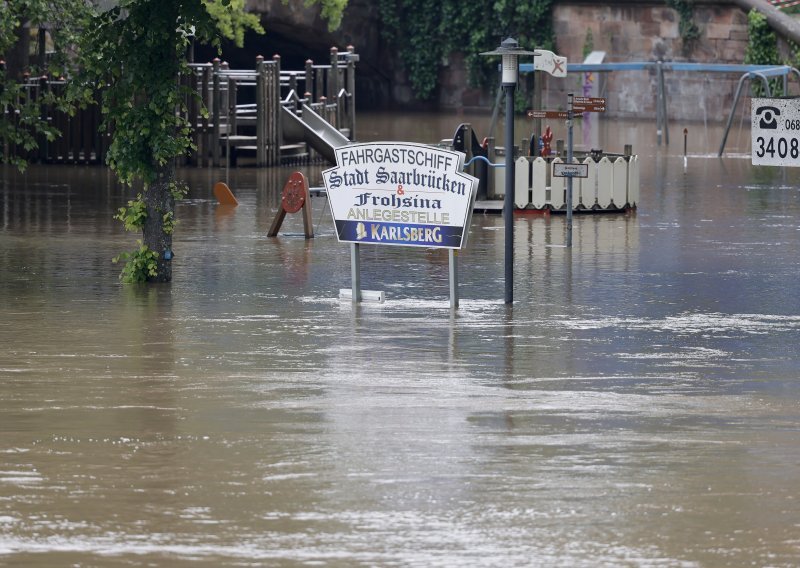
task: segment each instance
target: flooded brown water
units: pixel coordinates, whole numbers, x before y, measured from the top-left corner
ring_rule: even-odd
[[[25,176],[4,168],[0,193],[0,566],[710,566],[796,566],[800,564],[800,189],[797,170],[751,167],[747,134],[731,135],[725,159],[714,157],[722,130],[693,125],[685,170],[678,124],[669,147],[656,147],[653,123],[604,124],[600,137],[610,152],[630,142],[642,159],[641,206],[631,215],[576,216],[573,250],[550,246],[564,243],[564,216],[515,218],[515,305],[503,305],[503,230],[501,216],[475,215],[468,248],[460,256],[461,308],[449,311],[447,254],[390,247],[363,247],[363,287],[387,292],[388,302],[354,307],[337,293],[350,285],[349,248],[337,244],[323,198],[314,199],[315,240],[303,240],[301,218],[289,217],[279,238],[266,238],[289,169],[230,171],[230,183],[241,204],[228,212],[216,206],[210,190],[225,170],[185,169],[192,193],[178,208],[173,284],[147,287],[122,286],[111,258],[135,242],[111,216],[130,197],[102,167],[34,166]],[[484,136],[488,117],[364,116],[358,124],[361,140],[391,139],[430,142],[451,136],[460,121],[471,121]],[[302,169],[318,184],[321,166]]]

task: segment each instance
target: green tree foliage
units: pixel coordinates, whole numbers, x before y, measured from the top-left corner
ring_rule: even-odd
[[[69,55],[76,42],[76,36],[87,10],[86,2],[79,0],[5,0],[0,3],[0,60],[14,57],[13,51],[17,43],[28,44],[24,35],[42,25],[46,25],[54,51],[43,62],[35,58],[29,61],[10,61],[0,66],[0,111],[0,162],[12,163],[23,171],[26,166],[25,154],[38,148],[40,140],[53,141],[59,134],[44,118],[43,107],[50,106],[68,112],[71,106],[65,92],[39,91],[32,86],[36,79],[44,75],[57,78],[74,74],[75,59]],[[91,94],[73,90],[72,95],[84,99]],[[33,81],[24,81],[21,67],[27,63],[25,70]]]
[[[748,44],[745,51],[744,64],[771,65],[782,65],[777,46],[777,36],[768,24],[765,16],[753,8],[748,14]],[[782,96],[782,85],[780,79],[769,79],[770,88],[772,96]],[[761,81],[755,81],[751,83],[753,91],[756,96],[764,96],[765,92]]]
[[[177,79],[190,71],[185,56],[191,38],[218,46],[222,36],[232,39],[241,47],[246,28],[263,32],[257,17],[244,12],[245,0],[120,0],[112,9],[95,11],[81,38],[82,67],[84,76],[94,89],[102,91],[103,115],[114,133],[107,157],[109,165],[123,182],[131,184],[136,180],[143,181],[143,191],[135,200],[119,210],[117,217],[130,229],[142,228],[143,241],[137,250],[119,258],[127,261],[121,275],[126,282],[171,280],[172,238],[175,226],[174,201],[185,193],[185,188],[175,180],[175,161],[192,147],[191,125],[186,118],[186,101],[196,94],[184,91]],[[338,25],[347,0],[321,0],[323,16]]]
[[[316,4],[320,5],[322,18],[328,22],[328,28],[332,31],[336,29],[340,26],[344,10],[348,4],[348,0],[305,0],[305,6],[311,6]],[[282,0],[285,5],[295,0]]]
[[[243,37],[242,25],[247,25],[248,20],[242,16],[242,4],[225,0],[218,2],[199,0],[120,0],[108,9],[99,6],[90,14],[80,38],[81,80],[74,83],[80,88],[101,93],[105,126],[112,129],[113,135],[107,156],[108,164],[125,184],[141,181],[143,188],[137,199],[120,209],[117,216],[129,230],[142,228],[143,240],[136,251],[119,257],[127,261],[120,277],[126,282],[171,280],[171,249],[175,199],[181,197],[184,191],[175,179],[175,160],[191,149],[191,126],[186,118],[186,103],[194,94],[181,87],[178,78],[189,71],[185,56],[189,43],[195,38],[218,45],[223,29],[232,37]],[[169,231],[165,228],[164,219],[170,219]]]
[[[175,160],[191,148],[191,124],[185,119],[186,101],[197,94],[188,92],[180,86],[179,77],[189,72],[185,56],[189,43],[195,39],[218,46],[222,36],[231,39],[241,46],[246,28],[262,32],[258,17],[245,13],[245,0],[0,0],[0,54],[5,53],[16,41],[22,22],[59,22],[56,36],[66,38],[56,44],[57,53],[65,55],[52,61],[76,64],[78,73],[69,73],[69,90],[63,104],[90,100],[100,93],[104,123],[113,133],[107,157],[109,165],[124,183],[142,182],[142,191],[115,215],[130,230],[142,230],[143,238],[134,252],[121,254],[116,260],[126,260],[121,276],[124,281],[171,281],[172,234],[175,226],[174,203],[187,189],[175,179]],[[40,104],[54,102],[30,98],[15,78],[3,73],[0,79],[0,106],[12,112],[4,114],[0,126],[0,137],[5,146],[14,145],[28,149],[35,148],[37,136],[51,139],[57,135],[41,118]],[[320,4],[322,13],[332,27],[338,26],[348,0],[306,0],[307,5]],[[24,167],[24,160],[17,159],[17,164]]]
[[[511,35],[526,49],[537,47],[552,50],[554,45],[551,13],[553,0],[477,0],[465,2],[461,0],[378,0],[378,7],[383,26],[382,33],[396,51],[406,68],[416,96],[424,100],[432,98],[436,92],[438,75],[444,60],[453,52],[464,53],[470,83],[474,85],[486,85],[498,79],[496,62],[478,54],[496,48],[504,37]]]
[[[701,34],[699,28],[693,20],[693,8],[691,0],[667,0],[667,5],[676,11],[679,16],[679,34],[683,42],[685,51],[690,50],[695,41],[699,39]]]

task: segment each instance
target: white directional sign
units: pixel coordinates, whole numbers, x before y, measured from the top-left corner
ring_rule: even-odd
[[[565,57],[559,56],[552,52],[547,50],[537,49],[538,54],[534,58],[534,69],[544,71],[556,77],[566,77],[567,73],[567,58]]]
[[[579,164],[581,163],[572,164],[555,162],[553,165],[553,177],[573,177],[588,178],[588,164]]]
[[[788,166],[800,167],[800,98],[753,98],[751,112],[752,164],[757,165]]]

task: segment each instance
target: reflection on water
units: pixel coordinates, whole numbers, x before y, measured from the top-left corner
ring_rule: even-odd
[[[25,176],[3,169],[0,206],[0,565],[331,565],[792,566],[800,563],[799,443],[800,195],[795,170],[750,167],[745,146],[723,160],[712,158],[721,130],[706,132],[711,147],[691,150],[686,170],[676,148],[656,148],[653,124],[603,125],[601,141],[631,143],[642,158],[642,196],[638,213],[575,217],[574,249],[559,248],[565,237],[564,216],[515,218],[515,305],[503,306],[503,222],[499,216],[475,215],[468,249],[460,254],[461,309],[449,311],[447,253],[390,247],[361,247],[364,287],[387,291],[387,303],[355,307],[336,298],[350,278],[349,248],[336,242],[323,199],[312,200],[317,239],[304,240],[300,216],[289,216],[279,239],[266,238],[289,169],[230,171],[230,184],[242,205],[231,211],[215,206],[211,190],[225,171],[185,170],[192,194],[179,205],[174,282],[168,286],[121,287],[110,258],[134,242],[110,216],[130,197],[103,168],[33,167]],[[451,135],[461,120],[488,131],[488,117],[428,117],[417,121],[379,115],[360,118],[361,139],[437,140]],[[322,165],[303,169],[318,184]]]

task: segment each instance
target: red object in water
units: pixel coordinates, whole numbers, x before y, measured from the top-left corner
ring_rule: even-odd
[[[305,176],[300,172],[294,172],[289,177],[284,187],[282,194],[282,207],[288,213],[295,213],[299,211],[305,203],[308,186]]]
[[[543,147],[541,151],[541,156],[545,157],[550,155],[552,151],[550,144],[553,138],[553,134],[549,125],[548,125],[545,130],[544,134],[542,136]]]

